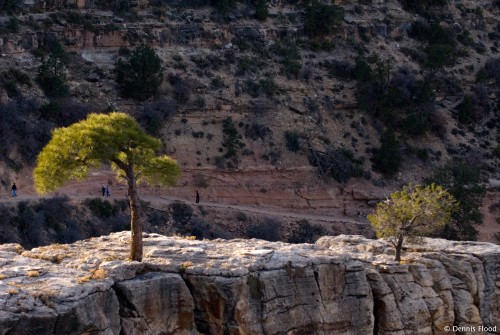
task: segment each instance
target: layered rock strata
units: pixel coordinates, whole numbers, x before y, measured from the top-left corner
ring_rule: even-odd
[[[129,232],[123,232],[79,242],[69,245],[55,245],[24,251],[17,245],[0,245],[0,334],[291,334],[450,334],[454,329],[467,330],[463,334],[474,334],[482,326],[494,333],[500,329],[500,246],[484,243],[462,243],[440,240],[425,239],[422,244],[408,246],[402,265],[392,261],[392,250],[387,242],[355,236],[322,237],[315,245],[303,244],[297,245],[257,240],[227,240],[197,241],[151,234],[144,235],[145,253],[144,263],[127,262]]]

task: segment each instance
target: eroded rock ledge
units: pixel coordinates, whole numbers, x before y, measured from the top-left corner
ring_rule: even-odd
[[[426,238],[422,244],[408,247],[402,264],[393,263],[390,245],[383,241],[368,240],[358,236],[323,237],[315,245],[305,244],[297,245],[257,240],[229,240],[195,241],[152,234],[144,235],[145,258],[143,263],[127,262],[129,232],[123,232],[66,245],[56,245],[25,251],[17,245],[0,245],[0,334],[276,334],[447,334],[445,326],[487,326],[500,332],[500,246],[486,243],[462,243]]]

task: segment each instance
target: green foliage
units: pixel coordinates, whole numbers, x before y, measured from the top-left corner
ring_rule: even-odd
[[[288,44],[276,43],[271,46],[270,51],[280,57],[280,62],[282,65],[282,72],[288,77],[297,77],[302,66],[300,60],[301,59],[299,50],[297,46],[293,44]]]
[[[469,95],[465,95],[461,102],[460,103],[457,107],[457,112],[458,110],[457,117],[458,121],[462,124],[469,124],[473,122],[475,118],[474,117],[474,107],[473,100]]]
[[[116,210],[115,208],[109,201],[100,199],[101,198],[95,198],[91,199],[87,199],[84,204],[91,210],[94,215],[102,219],[107,219],[116,214]]]
[[[40,116],[42,119],[51,120],[56,120],[60,115],[60,104],[55,101],[49,101],[49,102],[39,107]]]
[[[446,66],[450,66],[454,64],[456,60],[455,51],[453,46],[446,44],[437,44],[435,45],[429,45],[426,49],[427,59],[423,66],[429,69],[433,74]]]
[[[377,205],[375,214],[369,215],[368,218],[375,230],[378,237],[388,237],[396,250],[395,260],[400,261],[404,239],[411,237],[416,237],[427,236],[443,228],[446,224],[450,222],[452,213],[457,207],[457,203],[453,196],[446,191],[442,186],[432,184],[425,186],[404,186],[402,191],[392,193],[390,199],[379,203]]]
[[[496,57],[498,58],[492,58],[488,60],[483,68],[478,72],[477,79],[478,82],[486,82],[490,80],[492,80],[496,82],[496,87],[500,87],[500,57]]]
[[[400,168],[402,161],[400,150],[400,143],[396,137],[393,131],[387,130],[382,134],[381,139],[381,147],[374,150],[372,160],[374,169],[382,173],[387,176],[391,176],[398,172]]]
[[[434,74],[446,66],[450,66],[454,64],[457,56],[456,47],[456,41],[452,32],[448,29],[444,28],[437,23],[427,24],[421,21],[416,21],[408,32],[409,36],[427,44],[425,51],[426,56],[422,61],[422,66]]]
[[[247,221],[247,217],[245,213],[241,212],[238,212],[236,215],[236,219],[241,222],[246,221]]]
[[[325,229],[320,226],[314,226],[310,224],[307,220],[303,220],[298,222],[298,227],[292,231],[291,235],[288,239],[288,243],[314,243],[317,239],[325,234]]]
[[[279,241],[280,239],[281,222],[273,219],[267,218],[264,222],[258,223],[251,225],[247,228],[246,234],[249,238],[253,238],[265,240],[270,241]]]
[[[129,0],[117,0],[113,8],[114,12],[118,14],[122,14],[128,12],[130,5]]]
[[[408,11],[412,11],[417,13],[424,14],[431,8],[434,7],[442,7],[448,4],[448,0],[399,0],[402,4],[404,9]]]
[[[354,158],[353,152],[345,148],[328,148],[326,152],[322,152],[310,150],[309,157],[309,161],[313,166],[317,166],[322,177],[330,176],[339,182],[347,182],[352,177],[361,177],[363,173],[360,161]]]
[[[291,151],[292,152],[298,152],[300,149],[300,142],[299,144],[300,135],[298,132],[294,131],[287,131],[289,130],[285,131],[285,137],[287,149]]]
[[[11,17],[8,22],[6,27],[8,32],[13,33],[18,33],[20,30],[20,24],[18,19],[14,16],[15,17]]]
[[[59,42],[55,42],[51,47],[48,53],[42,50],[40,52],[40,57],[41,65],[38,67],[36,80],[46,95],[51,97],[64,96],[69,93],[69,87],[66,83],[66,74],[65,74],[67,62],[67,56],[62,46]]]
[[[255,14],[255,18],[262,21],[266,19],[268,15],[268,13],[267,0],[257,0],[255,6],[256,11]]]
[[[54,129],[50,142],[42,150],[37,159],[37,164],[33,172],[35,190],[43,195],[61,186],[70,179],[84,179],[89,173],[91,169],[99,167],[102,163],[110,163],[118,179],[123,180],[127,183],[131,217],[131,228],[132,232],[130,260],[142,261],[142,228],[139,220],[140,214],[140,204],[137,192],[137,185],[142,182],[153,184],[173,185],[180,173],[180,169],[176,161],[167,156],[157,156],[156,152],[161,149],[161,141],[146,134],[133,118],[123,113],[113,112],[108,115],[102,114],[90,114],[87,119],[63,128]]]
[[[121,93],[123,97],[130,97],[136,100],[143,101],[154,95],[161,84],[163,79],[163,70],[160,59],[156,54],[152,47],[142,44],[125,57],[125,59],[119,58],[115,65],[116,80],[120,87]]]
[[[13,14],[21,10],[23,5],[21,1],[17,0],[5,0],[0,2],[0,10],[1,12],[5,12],[9,14]]]
[[[220,11],[223,12],[227,12],[227,11],[235,6],[237,1],[235,0],[211,0],[212,5]]]
[[[480,209],[486,190],[481,180],[480,168],[476,165],[470,164],[460,161],[450,161],[442,167],[436,170],[432,176],[424,181],[428,184],[438,183],[448,190],[451,195],[455,197],[460,204],[453,213],[453,222],[446,226],[444,230],[439,232],[439,236],[449,239],[458,240],[477,240],[478,232],[474,226],[482,223],[483,217]]]
[[[227,117],[223,122],[223,141],[222,145],[226,148],[226,152],[224,155],[224,157],[231,160],[237,166],[239,159],[238,153],[240,148],[241,148],[245,145],[242,141],[242,137],[239,133],[235,126],[234,122],[233,122],[231,117]]]
[[[18,85],[22,85],[26,86],[31,87],[31,81],[28,75],[24,72],[20,70],[14,68],[10,68],[0,73],[0,82],[7,92],[9,97],[13,97],[19,93]]]
[[[305,7],[304,30],[309,37],[313,37],[327,35],[332,33],[335,26],[341,23],[344,17],[344,10],[341,6],[323,4],[320,0],[313,0],[310,4]]]
[[[498,159],[500,159],[500,144],[498,144],[493,150],[493,155]]]
[[[175,222],[178,223],[184,224],[188,223],[191,219],[193,212],[193,211],[192,207],[184,203],[178,202],[176,202],[171,205],[172,211],[172,216]]]
[[[84,179],[92,168],[98,167],[103,163],[111,163],[119,178],[127,180],[133,171],[133,177],[138,176],[138,181],[144,180],[150,183],[157,183],[172,185],[180,172],[177,163],[168,156],[156,156],[155,152],[161,148],[161,142],[143,132],[133,118],[123,113],[114,112],[108,115],[100,114],[90,114],[87,119],[67,127],[54,130],[51,141],[44,147],[37,160],[37,165],[34,171],[35,189],[42,194],[52,191],[61,186],[70,179]]]
[[[366,110],[380,120],[388,127],[405,133],[409,135],[421,135],[431,129],[431,123],[434,110],[434,96],[432,84],[427,80],[417,80],[414,73],[408,67],[402,67],[392,72],[389,62],[381,62],[378,58],[366,60],[358,57],[356,61],[356,65],[353,72],[357,82],[357,99],[361,108]],[[370,65],[368,61],[373,61],[375,66]]]

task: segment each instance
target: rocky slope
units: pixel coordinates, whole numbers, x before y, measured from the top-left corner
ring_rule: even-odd
[[[323,237],[315,244],[294,245],[253,240],[230,240],[196,241],[153,234],[144,236],[145,258],[143,263],[126,262],[129,234],[125,232],[78,242],[70,245],[54,245],[26,251],[14,244],[0,246],[0,334],[291,334],[446,334],[449,326],[463,334],[476,334],[480,326],[498,334],[500,327],[500,247],[486,243],[460,243],[441,240],[425,239],[422,244],[407,246],[402,265],[391,261],[392,250],[387,242],[365,239],[358,236]]]
[[[24,0],[11,12],[5,10],[1,13],[0,66],[3,70],[16,69],[26,74],[32,85],[12,82],[10,77],[0,87],[1,104],[17,103],[15,113],[21,117],[3,116],[2,158],[0,162],[0,181],[5,189],[15,180],[23,192],[32,191],[31,173],[36,155],[50,136],[50,129],[58,125],[52,118],[44,118],[42,108],[50,102],[58,102],[63,121],[79,119],[89,110],[101,112],[113,109],[129,112],[140,118],[160,113],[164,122],[157,135],[167,144],[167,152],[180,162],[186,174],[173,192],[191,198],[195,188],[204,188],[203,195],[213,201],[314,210],[355,213],[356,208],[369,206],[403,184],[418,183],[436,167],[453,157],[468,161],[472,154],[475,158],[470,164],[483,166],[487,176],[499,179],[499,161],[492,156],[498,137],[497,83],[491,78],[483,84],[486,94],[483,102],[490,107],[475,124],[464,126],[456,121],[456,109],[465,95],[474,95],[477,75],[488,60],[498,57],[498,3],[487,0],[451,2],[431,10],[432,18],[405,10],[401,1],[334,1],[345,10],[344,20],[324,40],[325,46],[314,45],[318,42],[304,34],[304,8],[299,0],[268,1],[269,16],[265,21],[257,21],[252,1],[241,1],[225,15],[203,0],[188,4],[173,0],[108,2],[95,0],[61,1]],[[401,135],[403,159],[402,170],[391,179],[372,169],[370,159],[384,129],[374,116],[358,108],[356,96],[356,80],[336,74],[332,66],[352,68],[358,55],[377,55],[382,61],[391,63],[393,73],[402,67],[409,67],[417,80],[423,78],[423,66],[415,59],[426,46],[424,42],[409,35],[409,30],[416,21],[437,22],[454,36],[468,36],[464,43],[456,42],[458,61],[440,70],[434,90],[435,115],[440,130],[418,137]],[[182,82],[181,88],[165,79],[156,96],[141,103],[119,95],[113,70],[121,47],[132,49],[142,43],[153,45],[164,66],[164,77],[177,76]],[[317,177],[317,169],[308,163],[309,148],[321,151],[339,147],[347,149],[361,162],[365,179],[359,178],[347,185],[347,189],[359,189],[358,184],[375,196],[358,198],[342,192],[346,185]],[[65,72],[70,91],[69,97],[59,99],[46,96],[34,80],[40,65],[39,48],[46,48],[55,41],[60,41],[68,55],[68,65]],[[224,152],[222,122],[228,117],[232,118],[245,145],[239,154],[238,169],[227,169],[220,165]],[[301,150],[295,152],[288,150],[284,134],[287,130],[299,134]],[[276,86],[272,92],[254,88],[271,78]],[[290,73],[287,63],[301,69],[296,73]],[[29,103],[26,115],[20,112],[22,103]],[[123,8],[113,8],[119,3],[128,4]],[[424,160],[419,159],[415,152],[423,153]]]

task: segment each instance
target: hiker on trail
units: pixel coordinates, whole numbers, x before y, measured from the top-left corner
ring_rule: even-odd
[[[106,195],[106,189],[104,185],[102,183],[101,191],[104,198]]]
[[[12,197],[17,197],[17,187],[15,183],[12,185],[11,191],[12,189]]]
[[[198,191],[196,191],[196,203],[199,203],[200,201],[200,196]]]
[[[360,212],[358,208],[356,212],[356,217],[359,222],[360,216]]]
[[[362,215],[363,219],[364,222],[368,222],[367,217],[367,213],[363,211]]]
[[[105,189],[106,197],[110,197],[111,194],[109,185],[107,185]]]

